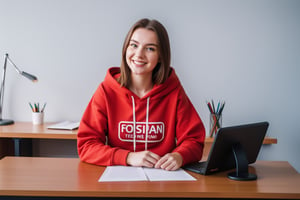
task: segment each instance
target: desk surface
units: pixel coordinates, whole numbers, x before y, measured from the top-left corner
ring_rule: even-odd
[[[77,130],[58,130],[48,129],[47,126],[48,126],[56,123],[46,123],[42,125],[34,125],[30,122],[15,122],[14,124],[5,126],[0,126],[0,138],[29,138],[50,139],[77,139]]]
[[[47,125],[48,126],[55,123],[46,123],[42,125],[34,125],[30,122],[15,122],[14,124],[5,126],[0,126],[0,138],[29,138],[50,139],[77,139],[77,130],[57,130],[47,129]],[[277,144],[277,140],[276,138],[266,137],[264,140],[264,144]],[[207,137],[205,141],[207,145],[213,143],[214,138]]]
[[[251,198],[296,199],[300,198],[300,192],[299,188],[300,182],[300,175],[288,162],[280,161],[258,161],[250,167],[250,172],[255,172],[258,176],[257,181],[237,181],[231,180],[226,177],[227,172],[222,172],[211,175],[205,176],[191,172],[188,172],[198,180],[196,181],[168,181],[152,182],[148,181],[126,182],[97,182],[106,167],[93,165],[81,162],[78,158],[53,158],[31,157],[5,157],[0,162],[0,196],[34,196],[89,197],[153,197],[216,198]]]

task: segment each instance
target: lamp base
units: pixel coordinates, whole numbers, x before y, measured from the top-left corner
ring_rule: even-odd
[[[8,125],[13,124],[14,124],[14,121],[9,119],[1,119],[0,122],[0,126]]]

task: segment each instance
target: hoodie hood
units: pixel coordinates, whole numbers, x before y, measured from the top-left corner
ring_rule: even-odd
[[[151,99],[161,98],[166,95],[167,95],[181,85],[178,78],[173,68],[171,68],[171,73],[167,80],[162,84],[158,85],[154,85],[154,86],[151,91],[141,98],[137,97],[133,92],[123,86],[121,89],[122,94],[126,95],[129,100],[133,95],[135,99],[138,98],[142,100],[142,99],[146,99],[151,96]],[[117,79],[120,75],[120,68],[118,67],[113,67],[108,69],[105,79],[103,84],[115,91],[119,93],[120,93],[120,84],[117,82],[116,77]]]

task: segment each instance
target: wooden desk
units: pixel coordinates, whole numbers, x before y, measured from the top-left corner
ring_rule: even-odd
[[[148,197],[175,198],[232,198],[237,199],[241,198],[254,199],[300,199],[300,175],[296,171],[288,162],[280,161],[258,161],[250,167],[250,172],[255,172],[258,176],[257,181],[237,181],[231,180],[226,177],[227,172],[221,172],[211,175],[205,176],[191,172],[188,172],[198,180],[196,181],[166,181],[152,182],[148,181],[126,182],[97,182],[106,167],[93,165],[81,162],[78,158],[54,158],[32,157],[5,157],[0,162],[0,199],[14,196],[25,197],[84,197],[85,200],[88,197],[131,197],[144,198]]]
[[[14,144],[15,150],[14,148],[15,155],[20,155],[20,139],[59,139],[76,140],[77,138],[77,130],[70,131],[68,130],[53,130],[47,129],[47,126],[51,124],[52,123],[46,123],[42,125],[34,125],[30,122],[15,122],[14,124],[6,126],[0,126],[0,138],[13,138],[14,140]],[[204,154],[202,155],[206,158],[208,154],[214,139],[214,138],[207,137],[205,141]],[[275,138],[266,137],[264,140],[263,144],[277,144],[277,139]],[[1,155],[1,151],[0,149],[0,153]],[[6,144],[1,145],[2,146]]]

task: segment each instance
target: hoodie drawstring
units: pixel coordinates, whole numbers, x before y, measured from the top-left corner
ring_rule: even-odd
[[[133,142],[133,147],[135,153],[136,150],[136,124],[135,107],[135,103],[134,98],[135,97],[131,96],[132,101],[133,117],[133,135],[134,133]],[[145,150],[147,150],[148,136],[148,132],[149,126],[148,128],[149,120],[149,111],[150,97],[148,97],[147,100],[146,117],[146,127],[145,144]]]
[[[136,125],[135,110],[135,105],[134,98],[135,97],[131,96],[132,100],[132,104],[133,114],[133,130],[134,136],[133,138],[134,142],[133,143],[134,147],[133,145],[134,149],[134,153],[136,150],[136,133],[135,128],[136,130]]]
[[[147,150],[148,136],[148,131],[149,127],[148,126],[149,112],[149,107],[150,97],[148,97],[147,100],[146,116],[146,131],[145,146],[145,150]]]

